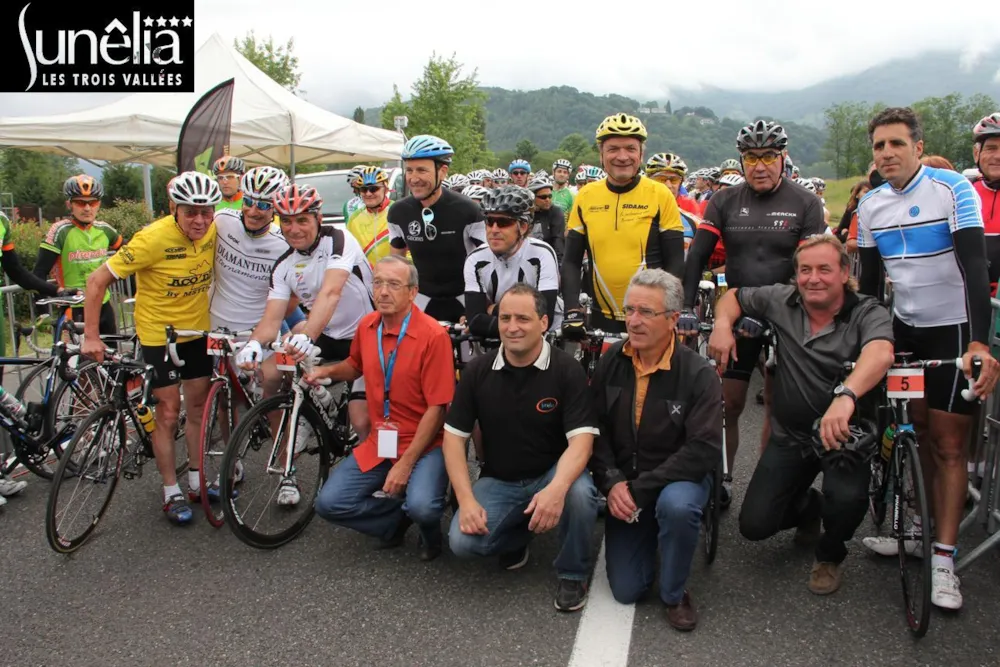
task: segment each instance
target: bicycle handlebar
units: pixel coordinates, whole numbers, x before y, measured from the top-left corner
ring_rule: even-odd
[[[35,302],[38,305],[45,305],[68,306],[78,305],[84,303],[85,297],[81,295],[80,296],[68,297],[50,297],[41,299]]]
[[[234,332],[224,327],[220,327],[213,330],[198,330],[176,329],[171,325],[166,326],[166,336],[167,342],[164,357],[164,362],[171,362],[178,367],[183,367],[186,362],[178,357],[176,348],[178,336],[192,336],[205,337],[214,334],[220,334],[228,336],[243,337],[247,337],[252,334],[252,330]],[[234,342],[233,347],[235,349],[240,346],[245,345],[245,342]]]
[[[965,371],[963,357],[951,358],[953,359],[929,360],[900,361],[893,364],[889,369],[919,369],[936,368],[954,365],[958,370]],[[970,403],[980,400],[974,390],[974,386],[980,375],[982,368],[982,360],[977,354],[972,360],[971,378],[967,382],[969,386],[961,391],[962,398]],[[856,366],[856,362],[844,362],[843,370],[849,374]]]

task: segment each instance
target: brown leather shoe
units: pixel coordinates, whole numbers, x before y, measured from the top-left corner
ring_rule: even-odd
[[[815,594],[820,595],[828,595],[837,591],[841,585],[843,573],[841,564],[829,562],[822,562],[814,561],[809,581],[809,590]]]
[[[677,630],[686,632],[695,629],[697,625],[697,614],[689,594],[686,590],[680,603],[675,605],[667,605],[667,619],[669,624]]]

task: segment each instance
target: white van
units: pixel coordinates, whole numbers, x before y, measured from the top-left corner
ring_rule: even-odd
[[[295,182],[301,185],[305,184],[315,187],[319,192],[324,201],[322,213],[324,223],[345,223],[343,216],[344,204],[354,196],[353,191],[348,182],[347,177],[349,169],[327,171],[295,175]],[[389,181],[390,187],[389,196],[392,201],[396,201],[404,197],[405,184],[402,170],[398,165],[382,167],[389,171]]]

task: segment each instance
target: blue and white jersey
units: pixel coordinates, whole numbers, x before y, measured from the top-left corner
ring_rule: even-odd
[[[878,247],[888,276],[892,282],[895,316],[911,327],[929,327],[959,324],[968,321],[967,291],[964,278],[955,254],[952,234],[964,228],[984,228],[979,199],[970,182],[958,172],[922,166],[905,189],[900,191],[886,183],[864,195],[858,207],[858,245],[862,248]]]

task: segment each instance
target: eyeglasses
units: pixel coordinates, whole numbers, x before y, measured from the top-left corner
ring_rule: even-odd
[[[236,180],[240,177],[236,174],[221,174],[216,177],[216,181],[227,181]]]
[[[769,166],[775,163],[781,156],[779,153],[766,153],[760,156],[748,153],[742,155],[742,159],[744,164],[751,167],[755,166],[762,161],[764,165]]]
[[[434,212],[429,208],[424,207],[421,212],[421,215],[424,227],[423,231],[425,238],[429,241],[435,240],[438,233],[436,227],[432,224],[434,219]]]
[[[380,191],[382,186],[377,185],[373,186],[366,186],[359,189],[366,193],[371,194],[375,194]]]
[[[622,309],[626,317],[630,317],[637,314],[644,320],[649,320],[673,311],[668,310],[660,311],[655,311],[649,308],[641,307],[643,308],[636,308],[635,306],[627,305]]]
[[[494,226],[501,228],[507,228],[514,225],[518,222],[516,219],[504,217],[494,217],[486,219],[485,225],[487,228]]]
[[[411,285],[397,281],[386,281],[379,279],[375,279],[372,284],[373,290],[378,291],[384,288],[388,288],[390,291],[397,292],[403,289],[411,286]]]
[[[537,194],[534,196],[538,199],[547,200],[552,198],[552,194],[548,194],[542,195]]]
[[[96,199],[74,199],[70,201],[76,205],[87,207],[96,207],[100,205],[100,200]]]
[[[244,195],[243,201],[246,206],[251,208],[256,207],[258,210],[266,212],[272,209],[274,205],[272,201],[261,199],[257,199]]]

